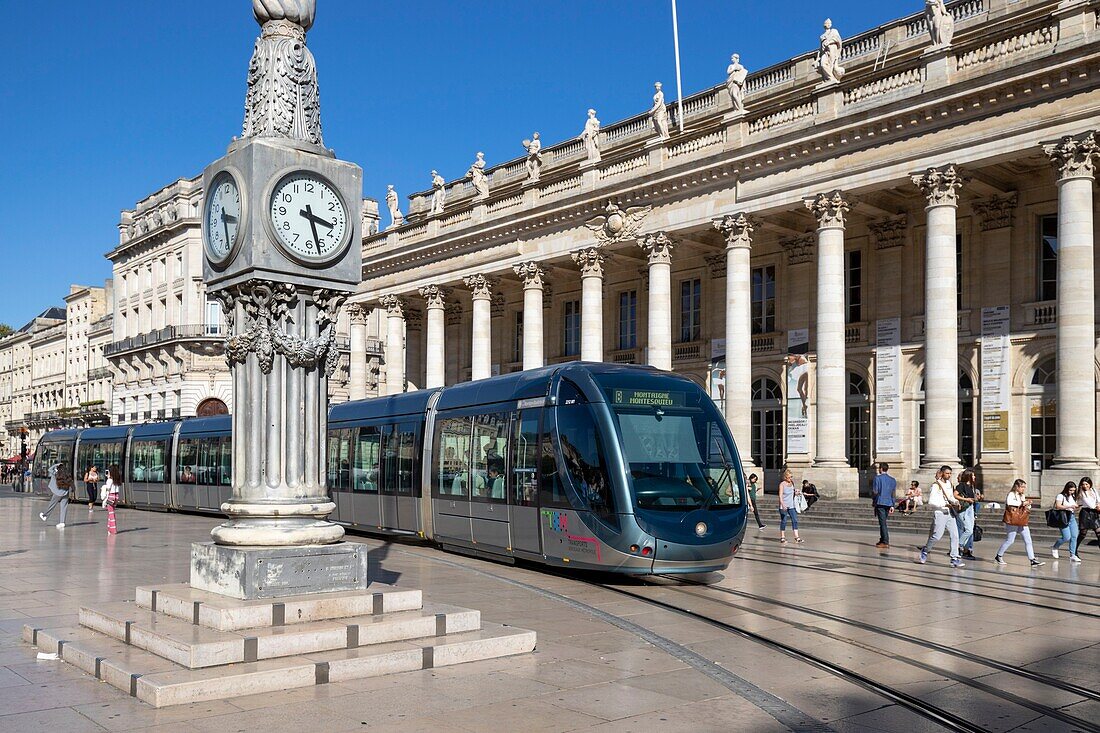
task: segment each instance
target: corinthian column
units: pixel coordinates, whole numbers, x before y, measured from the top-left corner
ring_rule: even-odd
[[[405,367],[404,341],[405,337],[405,313],[407,306],[405,300],[395,295],[387,295],[380,298],[381,305],[387,316],[386,371],[387,394],[399,394],[404,391]]]
[[[425,388],[443,387],[445,383],[446,348],[445,327],[446,300],[450,294],[450,289],[439,285],[429,285],[419,289],[419,294],[426,300],[427,316]]]
[[[638,245],[648,254],[649,274],[648,305],[648,363],[658,369],[672,370],[671,281],[671,251],[674,245],[671,239],[663,231],[643,235],[638,241]]]
[[[605,258],[598,247],[595,246],[571,253],[572,260],[580,267],[582,285],[581,360],[593,362],[603,361],[603,265]]]
[[[846,380],[844,290],[844,245],[845,215],[849,209],[849,204],[840,190],[805,200],[806,207],[812,211],[818,223],[817,233],[816,394],[816,434],[815,467],[836,468],[847,467],[845,426]]]
[[[367,394],[366,329],[367,325],[368,309],[361,304],[356,303],[348,306],[350,333],[349,395],[351,400],[358,400],[366,398]]]
[[[1089,470],[1097,468],[1094,359],[1095,339],[1093,186],[1097,161],[1100,151],[1094,130],[1075,136],[1066,136],[1061,141],[1043,146],[1056,169],[1058,191],[1057,336],[1057,441],[1054,461],[1058,468]]]
[[[723,233],[726,241],[726,272],[725,379],[724,412],[729,427],[747,463],[751,463],[751,272],[750,260],[753,226],[749,217],[742,213],[725,216],[713,222],[714,227]]]
[[[524,296],[523,335],[523,370],[539,368],[545,364],[543,337],[544,333],[543,320],[543,293],[545,272],[535,261],[513,265],[513,270],[522,279]]]
[[[959,191],[966,179],[953,164],[913,175],[912,179],[927,198],[925,301],[925,454],[923,466],[927,468],[959,464],[958,425],[958,330],[956,244],[956,221]]]
[[[491,306],[492,290],[498,281],[496,277],[480,274],[464,278],[464,283],[472,294],[472,329],[471,360],[471,380],[477,380],[491,377]]]

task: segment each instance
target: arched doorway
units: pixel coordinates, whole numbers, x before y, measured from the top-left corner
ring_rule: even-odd
[[[778,382],[765,377],[755,380],[752,384],[751,394],[752,400],[751,444],[749,448],[754,464],[764,470],[762,478],[764,488],[777,486],[780,478],[779,474],[784,462],[782,394]]]
[[[210,417],[229,414],[228,408],[224,402],[217,398],[208,398],[200,402],[196,410],[197,417]]]
[[[856,372],[848,372],[848,390],[846,399],[847,427],[847,456],[849,464],[859,472],[860,495],[869,495],[870,472],[872,452],[871,415],[871,398],[869,386],[866,379]]]
[[[1057,411],[1056,394],[1057,378],[1055,358],[1050,358],[1037,365],[1027,389],[1027,396],[1029,416],[1029,467],[1031,474],[1030,482],[1033,487],[1041,487],[1041,472],[1051,467],[1055,453],[1057,436]]]
[[[965,467],[974,467],[976,460],[976,447],[975,400],[973,383],[967,372],[960,372],[958,383],[958,444],[960,463]],[[918,466],[923,464],[926,450],[926,430],[924,393],[925,385],[923,379],[920,385],[918,411],[918,451],[919,455]]]

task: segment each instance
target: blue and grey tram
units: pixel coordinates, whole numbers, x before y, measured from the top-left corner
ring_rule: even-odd
[[[703,389],[688,378],[647,367],[571,362],[452,386],[340,404],[330,409],[327,442],[327,483],[335,507],[331,519],[357,531],[421,537],[449,550],[507,561],[520,559],[543,564],[637,574],[700,573],[725,569],[742,541],[747,520],[741,461],[725,421]],[[36,490],[44,490],[49,464],[73,460],[78,479],[89,464],[118,463],[124,470],[123,503],[135,507],[217,513],[230,496],[231,468],[230,418],[221,417],[49,433],[39,442],[34,469]]]

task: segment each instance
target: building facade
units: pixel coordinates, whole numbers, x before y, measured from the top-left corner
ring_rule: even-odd
[[[1097,3],[1086,0],[961,0],[947,5],[953,24],[923,12],[842,40],[828,25],[817,50],[747,74],[734,58],[725,83],[683,99],[683,132],[673,104],[603,127],[594,143],[574,139],[486,170],[485,181],[462,179],[411,197],[407,218],[364,240],[364,273],[352,328],[353,390],[372,391],[359,377],[371,313],[386,346],[380,392],[444,384],[574,359],[642,363],[683,372],[705,385],[722,404],[746,465],[763,470],[770,489],[784,464],[815,482],[826,495],[854,498],[866,486],[872,461],[889,461],[898,476],[928,482],[940,464],[974,466],[997,492],[1019,476],[1048,497],[1063,481],[1096,471],[1095,169],[1100,151],[1100,52]]]

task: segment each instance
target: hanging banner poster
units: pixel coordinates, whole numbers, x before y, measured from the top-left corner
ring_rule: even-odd
[[[786,360],[787,402],[786,451],[789,454],[809,454],[809,430],[808,409],[811,375],[811,368],[809,360],[809,350],[808,329],[795,329],[788,332],[788,346]]]
[[[1010,351],[1010,306],[982,308],[981,370],[982,453],[1009,451]]]
[[[876,412],[875,427],[875,455],[900,454],[902,450],[901,441],[901,324],[900,317],[876,320],[875,377],[875,408]]]

